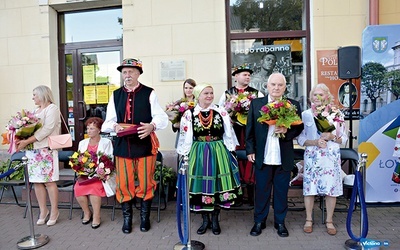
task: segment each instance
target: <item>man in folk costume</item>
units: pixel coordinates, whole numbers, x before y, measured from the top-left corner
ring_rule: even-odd
[[[110,133],[114,131],[118,133],[114,143],[114,153],[116,165],[117,176],[116,180],[117,184],[116,198],[121,204],[124,219],[122,231],[129,234],[132,230],[132,200],[136,197],[141,200],[140,221],[141,219],[140,230],[146,233],[150,228],[150,223],[149,219],[151,206],[152,201],[156,187],[156,182],[154,176],[156,160],[159,144],[154,131],[164,129],[168,124],[168,117],[159,104],[154,90],[138,81],[139,76],[143,73],[142,63],[140,60],[130,58],[124,60],[117,70],[121,72],[124,82],[124,86],[114,91],[110,98],[107,108],[106,119],[102,126],[102,132]],[[135,188],[135,174],[137,174],[139,185]]]
[[[230,88],[224,92],[219,101],[219,106],[224,107],[229,111],[228,103],[226,106],[226,102],[230,100],[232,96],[237,96],[241,93],[248,93],[253,98],[265,97],[261,91],[249,86],[251,79],[251,75],[253,72],[250,68],[246,63],[235,68],[232,74],[234,77],[236,85]],[[243,184],[245,184],[245,188],[247,192],[247,198],[249,205],[254,206],[254,175],[253,164],[246,160],[238,160],[241,182]],[[231,114],[232,124],[233,122],[233,128],[240,145],[235,148],[239,150],[245,149],[245,134],[247,114]],[[251,99],[249,99],[248,106],[249,108]]]

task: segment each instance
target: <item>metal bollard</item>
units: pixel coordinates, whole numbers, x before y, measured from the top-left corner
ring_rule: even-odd
[[[366,190],[365,186],[366,180],[366,164],[368,155],[366,153],[362,153],[361,155],[361,159],[359,160],[357,168],[357,172],[359,172],[362,174],[361,179],[362,177],[363,188],[362,190],[364,194]],[[363,247],[361,243],[352,239],[348,239],[345,243],[345,249],[348,250],[359,250],[363,249]],[[363,231],[364,219],[366,223],[369,220],[365,220],[364,216],[368,215],[363,215],[362,211],[360,213],[360,237],[363,233]],[[360,207],[362,202],[360,197],[358,197],[360,200]],[[353,186],[353,188],[358,188],[355,186]],[[350,212],[350,207],[349,209],[349,214]],[[356,184],[357,183],[353,184],[356,185]]]
[[[181,244],[183,243],[178,243],[174,246],[174,250],[202,250],[206,247],[205,246],[202,242],[191,240],[191,235],[190,231],[191,226],[190,221],[191,221],[190,216],[189,195],[186,195],[186,207],[183,207],[183,209],[186,213],[188,216],[187,215],[187,220],[183,222],[187,225],[188,231],[188,241],[187,245]],[[179,173],[183,176],[189,177],[188,176],[188,168],[189,164],[187,155],[186,157],[185,155],[183,160],[184,162],[179,170]],[[182,190],[187,194],[189,194],[189,180],[190,179],[186,178],[186,190]]]
[[[33,216],[31,203],[30,188],[28,174],[27,161],[28,161],[27,157],[23,156],[22,159],[24,170],[25,180],[25,184],[27,195],[27,200],[26,205],[28,210],[28,214],[27,216],[29,220],[30,232],[30,236],[27,236],[21,239],[17,242],[17,245],[18,249],[33,249],[38,248],[48,243],[50,239],[47,235],[39,234],[35,235],[34,231]]]

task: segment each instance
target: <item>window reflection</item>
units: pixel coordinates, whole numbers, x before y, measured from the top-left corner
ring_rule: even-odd
[[[65,25],[60,29],[65,31],[62,40],[63,43],[81,42],[88,41],[96,41],[114,39],[121,39],[123,31],[122,26],[122,9],[120,8],[114,9],[96,10],[80,12],[72,12],[61,15],[62,20],[60,21]]]
[[[303,10],[303,0],[230,0],[230,25],[231,33],[251,32],[274,31],[302,30]]]

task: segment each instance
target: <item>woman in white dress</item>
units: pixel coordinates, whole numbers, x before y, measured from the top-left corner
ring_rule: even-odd
[[[326,208],[327,212],[326,221],[327,233],[331,235],[336,235],[336,229],[332,221],[337,197],[343,194],[341,172],[340,145],[345,145],[348,138],[343,114],[333,105],[333,96],[326,85],[321,83],[314,86],[310,93],[311,109],[305,110],[302,114],[302,120],[304,124],[304,129],[298,138],[299,145],[305,146],[304,163],[303,192],[306,211],[306,221],[303,231],[310,234],[313,230],[313,224],[312,217],[315,195],[324,195],[326,198]],[[325,121],[326,125],[330,125],[330,129],[321,130],[321,126],[317,126],[318,120],[316,117],[317,113],[323,116],[329,115]]]
[[[60,127],[61,121],[59,108],[54,103],[53,95],[49,87],[41,85],[33,89],[33,102],[38,106],[34,113],[40,120],[42,127],[36,131],[33,135],[26,139],[17,142],[17,151],[22,150],[33,142],[33,150],[26,150],[25,155],[28,159],[27,165],[28,167],[28,175],[30,183],[34,183],[34,188],[40,211],[39,219],[37,221],[37,225],[44,225],[48,217],[47,226],[55,225],[59,215],[58,204],[58,188],[55,182],[59,180],[58,150],[52,150],[48,148],[48,137],[52,135],[58,135],[60,132]],[[47,207],[47,194],[48,194],[51,206],[50,212]]]

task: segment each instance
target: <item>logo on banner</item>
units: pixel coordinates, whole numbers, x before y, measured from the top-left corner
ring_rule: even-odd
[[[386,51],[388,47],[388,37],[373,37],[373,39],[372,46],[374,51],[378,53],[382,53]]]

